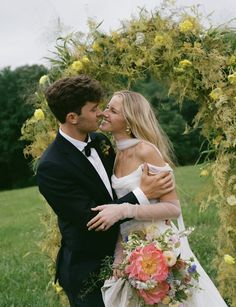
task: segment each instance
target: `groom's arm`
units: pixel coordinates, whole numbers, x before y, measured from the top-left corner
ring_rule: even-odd
[[[154,175],[150,175],[148,169],[147,164],[144,168],[141,178],[140,188],[138,187],[128,194],[112,203],[120,204],[126,202],[133,204],[143,204],[141,205],[150,204],[149,199],[158,199],[162,196],[174,190],[175,186],[173,177],[170,172],[161,172]]]
[[[49,162],[45,162],[40,164],[37,170],[37,181],[39,190],[58,217],[75,225],[79,228],[83,229],[87,229],[86,225],[89,220],[94,217],[98,213],[91,211],[91,207],[96,207],[98,204],[91,198],[91,194],[86,191],[83,184],[78,181],[71,178],[71,174],[65,169],[56,163]]]

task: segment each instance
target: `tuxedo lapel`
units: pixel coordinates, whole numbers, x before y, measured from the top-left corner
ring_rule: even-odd
[[[92,133],[91,132],[90,137],[92,141],[96,139],[95,138],[97,139],[96,144],[97,142],[97,146],[95,148],[100,158],[107,173],[109,180],[110,180],[112,173],[112,171],[113,165],[110,165],[110,163],[103,152],[102,147],[102,140],[99,140],[98,136],[94,133]]]
[[[65,157],[65,159],[69,160],[70,164],[72,168],[76,167],[78,170],[77,175],[80,179],[83,177],[90,181],[92,188],[92,186],[99,190],[100,192],[103,191],[102,193],[106,193],[110,196],[109,192],[108,191],[101,178],[93,166],[84,154],[68,141],[58,133],[57,137],[55,141],[60,150],[63,154]]]
[[[111,187],[112,187],[111,177],[113,173],[114,159],[115,158],[110,158],[103,152],[102,143],[103,142],[106,140],[102,139],[104,140],[99,140],[99,138],[98,134],[94,133],[91,133],[90,136],[91,140],[93,140],[96,138],[97,138],[97,142],[96,142],[98,146],[96,146],[96,150],[100,158],[107,173],[108,177]],[[113,199],[117,198],[116,197],[114,190],[112,188]]]

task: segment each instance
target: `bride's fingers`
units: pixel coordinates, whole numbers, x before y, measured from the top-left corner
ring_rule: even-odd
[[[98,206],[90,209],[93,211],[101,211],[105,209],[107,207],[104,205],[100,206]]]
[[[106,231],[109,227],[108,228],[105,224],[101,224],[98,228],[95,229],[95,231]]]
[[[97,228],[101,225],[102,225],[103,221],[99,220],[98,221],[94,223],[89,225],[88,228],[89,231]]]
[[[88,227],[95,223],[101,219],[101,215],[100,217],[99,214],[97,215],[93,218],[87,223],[87,227]]]

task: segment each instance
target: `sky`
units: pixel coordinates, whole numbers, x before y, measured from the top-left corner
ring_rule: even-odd
[[[132,15],[137,16],[140,7],[144,7],[149,11],[154,11],[160,4],[162,0],[0,0],[0,69],[9,66],[13,69],[23,65],[42,64],[47,66],[48,62],[44,57],[51,56],[58,32],[58,19],[63,26],[64,33],[69,33],[73,31],[81,31],[85,33],[88,29],[87,22],[88,18],[92,18],[98,22],[104,21],[100,28],[107,32],[118,29],[121,21],[128,19]],[[187,6],[199,4],[200,11],[205,15],[212,13],[211,18],[213,24],[218,25],[226,22],[236,17],[236,0],[176,0],[176,5],[179,6],[187,5]],[[236,27],[236,21],[232,24]]]

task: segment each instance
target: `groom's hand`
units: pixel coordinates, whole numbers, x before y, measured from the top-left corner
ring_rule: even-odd
[[[141,177],[141,181],[140,186],[141,189],[148,199],[157,199],[166,194],[174,190],[175,186],[173,177],[171,172],[166,171],[168,172],[161,172],[157,174],[149,173],[149,171],[147,163],[144,164],[143,172]]]

